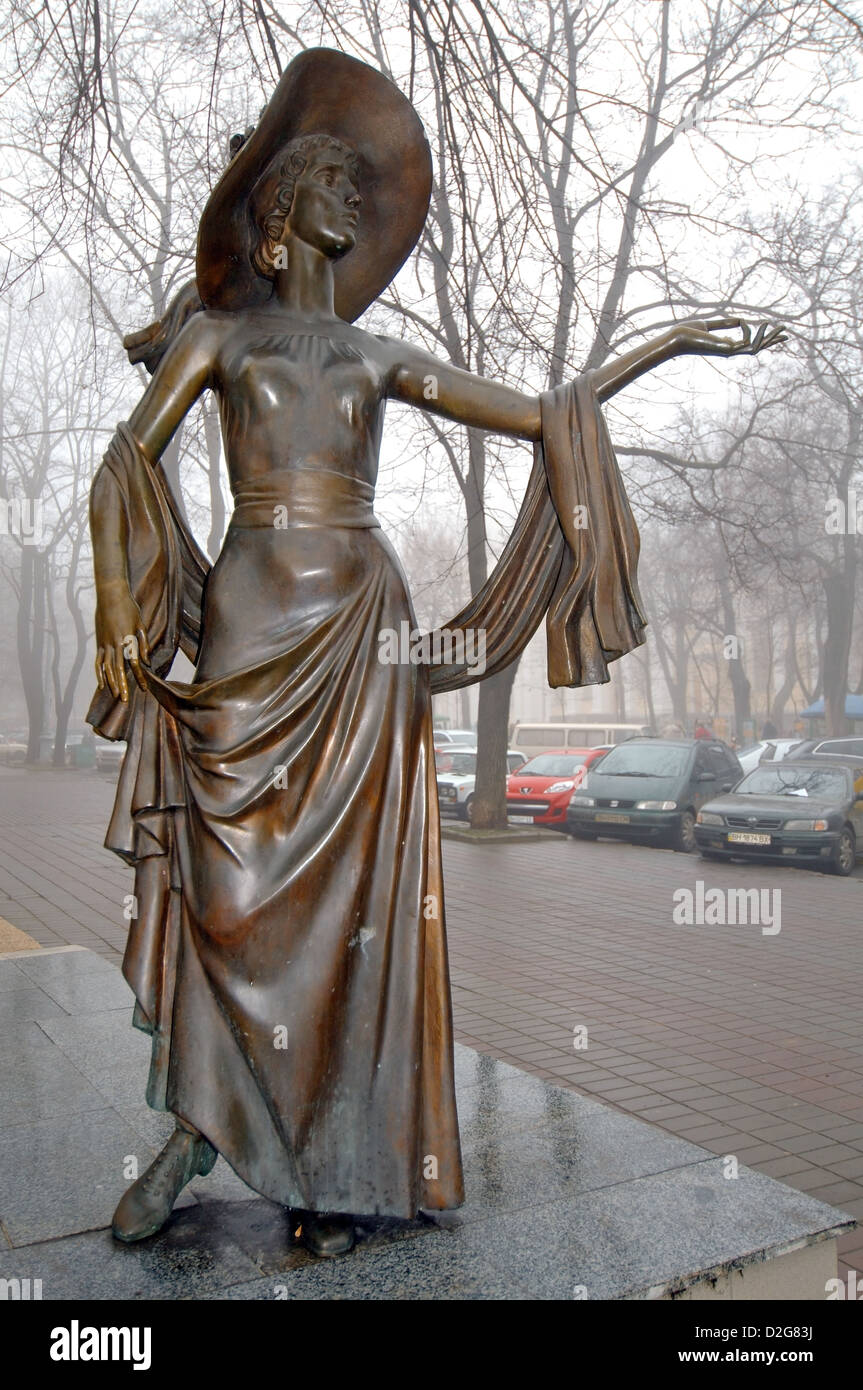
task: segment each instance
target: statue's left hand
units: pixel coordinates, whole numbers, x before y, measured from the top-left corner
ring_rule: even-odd
[[[673,331],[677,352],[730,357],[741,354],[754,355],[787,341],[787,334],[782,326],[765,322],[759,325],[753,338],[749,325],[742,318],[729,316],[689,321],[677,325]],[[718,336],[719,332],[726,329],[740,329],[740,338]]]
[[[97,656],[95,667],[99,689],[109,688],[114,697],[128,703],[129,694],[126,666],[130,668],[139,687],[146,690],[146,680],[140,665],[149,663],[150,656],[147,636],[138,605],[123,581],[115,580],[97,584],[96,631]]]

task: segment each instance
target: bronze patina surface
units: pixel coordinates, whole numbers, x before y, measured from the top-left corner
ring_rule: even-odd
[[[607,679],[607,664],[641,642],[643,626],[635,578],[638,537],[599,406],[638,375],[679,353],[753,353],[781,339],[778,329],[750,333],[735,317],[681,325],[575,382],[538,398],[471,375],[405,343],[369,333],[350,322],[380,293],[419,237],[429,198],[430,164],[421,126],[406,100],[380,74],[337,53],[316,49],[288,68],[258,128],[231,162],[201,219],[197,301],[184,302],[174,336],[128,425],[121,426],[94,481],[91,510],[97,587],[97,692],[88,718],[97,730],[129,741],[107,843],[135,867],[137,905],[123,968],[137,999],[136,1022],[154,1038],[148,1101],[176,1116],[178,1129],[150,1170],[127,1191],[115,1215],[115,1235],[133,1241],[161,1228],[183,1183],[211,1166],[218,1150],[251,1187],[301,1214],[306,1241],[320,1254],[339,1254],[353,1243],[351,1214],[414,1215],[462,1203],[430,694],[478,678],[462,647],[436,664],[385,659],[384,638],[416,624],[402,569],[373,512],[384,407],[389,398],[533,443],[536,462],[513,534],[486,586],[449,625],[450,634],[483,632],[486,676],[515,659],[545,616],[552,685],[579,685]],[[220,556],[211,569],[183,523],[157,461],[184,415],[205,389],[218,397],[234,510]],[[182,685],[167,676],[179,646],[195,663],[194,681]]]

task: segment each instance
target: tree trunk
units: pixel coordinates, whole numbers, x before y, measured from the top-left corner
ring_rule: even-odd
[[[751,686],[743,665],[742,642],[736,630],[737,621],[728,573],[724,566],[724,556],[720,556],[716,574],[722,610],[725,637],[733,636],[737,637],[736,654],[728,659],[729,675],[733,695],[735,715],[735,732],[738,738],[742,738],[746,722],[751,719]]]
[[[616,709],[617,721],[621,723],[627,722],[627,694],[623,672],[619,667],[616,673],[617,678],[614,684],[614,689],[616,704]]]
[[[68,676],[61,692],[57,685],[58,694],[56,698],[57,722],[54,749],[54,765],[65,765],[65,742],[78,684],[86,655],[87,643],[87,631],[80,605],[80,591],[76,588],[77,554],[66,582],[66,603],[73,620],[76,641],[76,645]]]
[[[183,425],[181,424],[160,457],[161,468],[168,482],[178,510],[184,521],[188,524],[188,517],[184,503],[180,479],[179,462]]]
[[[480,682],[477,724],[477,773],[472,806],[471,825],[480,829],[498,829],[506,826],[506,784],[510,697],[518,665],[516,660],[504,671]],[[468,482],[471,490],[466,500],[468,531],[468,565],[472,593],[478,593],[488,575],[486,520],[483,502],[486,461],[484,441],[478,432],[469,430],[470,469]]]
[[[653,629],[656,648],[669,696],[672,704],[673,718],[685,732],[687,725],[687,691],[689,668],[689,650],[687,645],[684,621],[680,614],[668,620],[675,623],[673,630],[673,650],[663,634],[661,626],[657,624]]]
[[[770,708],[769,717],[780,732],[784,727],[786,704],[797,682],[796,663],[797,621],[793,613],[788,614],[788,628],[785,652],[784,677]]]
[[[24,545],[21,550],[21,571],[20,594],[17,616],[17,653],[28,718],[28,739],[26,760],[29,764],[39,759],[45,712],[44,676],[43,667],[45,617],[44,570],[45,558],[33,547]]]
[[[51,643],[51,680],[54,700],[55,720],[55,730],[51,764],[56,767],[65,767],[65,746],[68,729],[69,711],[63,709],[61,682],[61,638],[55,610],[52,581],[50,576],[46,589],[46,612],[47,626]]]
[[[210,529],[207,544],[207,550],[210,558],[214,563],[218,557],[225,528],[226,515],[220,479],[221,441],[220,423],[218,411],[212,404],[208,404],[204,411],[204,429],[208,460],[208,474],[211,515]]]
[[[471,725],[470,698],[469,687],[463,687],[458,691],[459,699],[459,726],[463,729],[469,729]]]
[[[508,721],[511,694],[518,663],[514,662],[504,670],[481,682],[479,691],[477,775],[472,808],[471,825],[478,829],[500,829],[506,826],[506,796]]]
[[[643,678],[643,690],[650,731],[656,734],[656,717],[653,690],[651,661],[649,649],[644,648],[641,663]]]
[[[849,732],[849,725],[845,713],[845,705],[848,688],[849,662],[853,623],[854,597],[854,578],[853,537],[845,537],[851,544],[851,558],[840,568],[834,569],[824,583],[827,605],[827,630],[824,645],[824,693],[826,728],[828,734],[836,736]]]

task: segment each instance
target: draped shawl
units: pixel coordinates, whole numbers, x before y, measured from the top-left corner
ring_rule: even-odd
[[[128,705],[104,689],[96,693],[86,718],[102,736],[128,742],[105,844],[136,869],[135,907],[123,969],[136,997],[135,1023],[153,1036],[147,1099],[155,1108],[172,1109],[206,1133],[250,1186],[289,1206],[413,1215],[418,1206],[452,1206],[463,1200],[452,1078],[452,1047],[429,692],[453,690],[504,668],[519,656],[545,615],[550,686],[580,686],[608,681],[608,664],[642,642],[644,624],[636,584],[638,535],[590,375],[541,396],[542,434],[518,519],[486,584],[429,642],[434,653],[465,653],[467,630],[485,634],[485,667],[443,659],[421,675],[385,674],[369,649],[368,627],[414,617],[398,566],[385,541],[365,542],[369,576],[333,615],[334,632],[303,633],[247,675],[258,703],[247,719],[269,733],[268,755],[297,760],[301,793],[289,834],[253,851],[245,867],[233,846],[275,822],[248,820],[256,796],[271,792],[260,780],[256,750],[244,744],[245,706],[232,679],[182,687],[166,679],[178,648],[195,662],[202,632],[202,597],[210,566],[190,534],[164,477],[121,423],[101,466],[126,515],[128,576],[152,653],[144,691],[131,682]],[[334,913],[320,915],[315,889],[339,869],[323,852],[335,811],[317,795],[314,764],[302,762],[318,720],[347,748],[346,803],[356,804],[357,829],[342,842],[342,876],[357,880]],[[255,1009],[243,992],[266,980],[283,1013],[317,1008],[317,1072],[295,1057],[280,1073],[256,1033]],[[318,1001],[291,991],[288,964],[283,989],[270,969],[283,922],[294,953],[319,952]],[[343,732],[356,713],[357,692],[396,711],[365,744]],[[372,807],[379,788],[368,772],[376,758],[396,820],[387,839],[385,803]],[[343,1024],[326,1018],[327,998],[340,992],[340,1018],[355,1032],[343,1045],[331,1035]],[[358,684],[341,707],[333,704],[332,687],[348,666]],[[291,858],[293,842],[312,836],[305,869]],[[352,973],[325,974],[354,945]],[[364,1048],[377,1058],[386,1080],[362,1069]],[[417,1171],[430,1151],[442,1159],[442,1173]],[[412,1040],[395,1059],[391,1039],[401,1028]],[[269,942],[267,958],[255,955],[254,931]],[[312,707],[311,736],[294,737]],[[279,845],[286,864],[281,881],[273,858]],[[334,1136],[354,1132],[354,1153]],[[360,927],[362,901],[376,925]],[[422,904],[441,901],[431,922]],[[302,936],[313,925],[318,945]]]

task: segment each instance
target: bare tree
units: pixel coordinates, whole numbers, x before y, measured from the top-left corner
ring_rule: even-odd
[[[855,125],[843,95],[855,75],[855,28],[840,8],[813,0],[757,0],[743,7],[714,0],[634,6],[619,0],[588,6],[548,0],[526,7],[512,1],[400,0],[315,1],[229,0],[217,9],[199,0],[159,12],[165,23],[156,37],[131,3],[107,0],[53,14],[13,0],[7,76],[20,207],[32,209],[17,237],[10,272],[50,248],[87,266],[99,311],[119,328],[128,328],[129,288],[159,317],[167,299],[188,277],[196,220],[232,130],[245,129],[284,61],[305,44],[330,43],[376,64],[408,90],[426,122],[437,164],[432,213],[418,256],[371,316],[375,327],[418,334],[428,347],[475,371],[539,389],[565,380],[634,344],[646,328],[730,307],[750,316],[778,309],[785,295],[774,227],[756,225],[745,215],[752,196],[766,197],[794,155],[820,138],[849,139]],[[495,441],[428,423],[421,428],[417,474],[450,470],[464,507],[470,588],[483,584],[502,529],[513,514],[522,473]],[[500,823],[505,813],[503,773],[511,670],[482,686],[477,810],[484,824]],[[678,480],[691,459],[645,441],[646,394],[614,415],[615,434],[633,460],[636,496],[649,468]],[[206,414],[192,431],[208,469],[211,554],[223,523],[214,421]],[[687,151],[709,171],[697,200],[680,200],[681,160]],[[782,123],[785,163],[753,137]],[[717,267],[706,289],[700,272],[706,259]]]
[[[75,312],[58,320],[54,307],[55,298],[84,311],[85,297],[81,286],[56,276],[47,295],[30,302],[26,319],[19,303],[8,297],[4,312],[4,343],[0,360],[0,495],[12,509],[18,525],[8,526],[2,549],[2,578],[15,601],[17,655],[29,726],[27,760],[37,761],[48,717],[48,687],[53,692],[56,718],[54,761],[63,762],[67,729],[86,652],[90,626],[82,613],[81,599],[92,584],[86,516],[90,482],[101,439],[110,436],[119,396],[116,380],[97,368],[94,357],[76,331]],[[57,608],[58,585],[68,621],[61,621]]]

